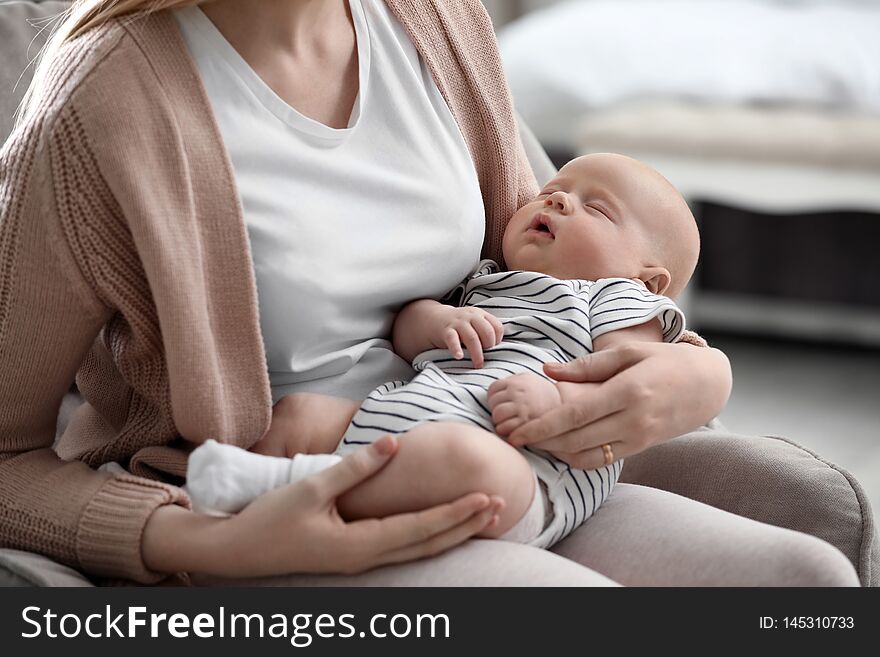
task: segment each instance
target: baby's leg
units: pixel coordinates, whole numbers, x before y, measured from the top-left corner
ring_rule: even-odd
[[[480,533],[482,537],[497,538],[517,524],[531,506],[535,492],[535,478],[531,467],[521,453],[493,434],[479,428],[463,424],[438,422],[422,424],[399,437],[399,450],[390,463],[377,474],[340,497],[338,501],[338,509],[343,517],[350,520],[373,517],[384,517],[393,514],[420,510],[451,501],[471,492],[481,492],[502,497],[506,504],[500,515],[499,523]]]
[[[308,393],[297,393],[283,397],[274,405],[271,425],[266,434],[248,451],[271,456],[283,456],[292,457],[296,454],[326,454],[333,453],[362,402],[337,397]]]
[[[235,513],[257,497],[273,489],[299,480],[335,464],[340,458],[332,454],[359,406],[359,402],[321,395],[299,393],[280,399],[273,410],[272,424],[266,435],[248,451],[229,445],[210,440],[193,451],[189,456],[186,488],[196,510],[208,513]]]
[[[214,515],[238,512],[257,497],[276,488],[298,481],[334,465],[340,461],[342,457],[331,454],[297,454],[293,458],[270,456],[251,452],[235,446],[208,440],[189,455],[185,490],[189,494],[195,511]]]

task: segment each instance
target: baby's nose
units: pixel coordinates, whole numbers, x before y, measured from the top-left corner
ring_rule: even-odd
[[[545,200],[545,206],[554,208],[556,210],[564,213],[569,210],[570,206],[567,194],[558,191],[553,193]]]

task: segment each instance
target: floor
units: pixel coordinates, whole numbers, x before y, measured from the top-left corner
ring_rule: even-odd
[[[740,433],[781,435],[790,438],[850,472],[861,482],[869,497],[875,518],[880,519],[880,350],[853,349],[707,334],[711,343],[727,353],[734,370],[734,391],[721,420],[732,430]]]

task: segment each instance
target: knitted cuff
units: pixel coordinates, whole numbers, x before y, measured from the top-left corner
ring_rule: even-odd
[[[190,509],[190,500],[181,489],[165,484],[123,475],[108,480],[86,506],[79,523],[76,540],[76,553],[81,569],[85,572],[105,577],[130,579],[145,584],[153,584],[166,578],[168,574],[153,571],[147,568],[142,560],[141,545],[143,530],[150,516],[158,506],[175,503]]]

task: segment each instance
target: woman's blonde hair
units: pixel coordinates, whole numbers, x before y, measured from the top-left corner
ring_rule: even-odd
[[[47,80],[47,74],[56,59],[63,44],[89,30],[117,17],[124,16],[141,16],[172,8],[198,4],[205,0],[73,0],[69,8],[49,21],[43,29],[51,29],[51,35],[35,60],[35,73],[18,109],[17,123],[23,122],[37,107],[42,89]]]

